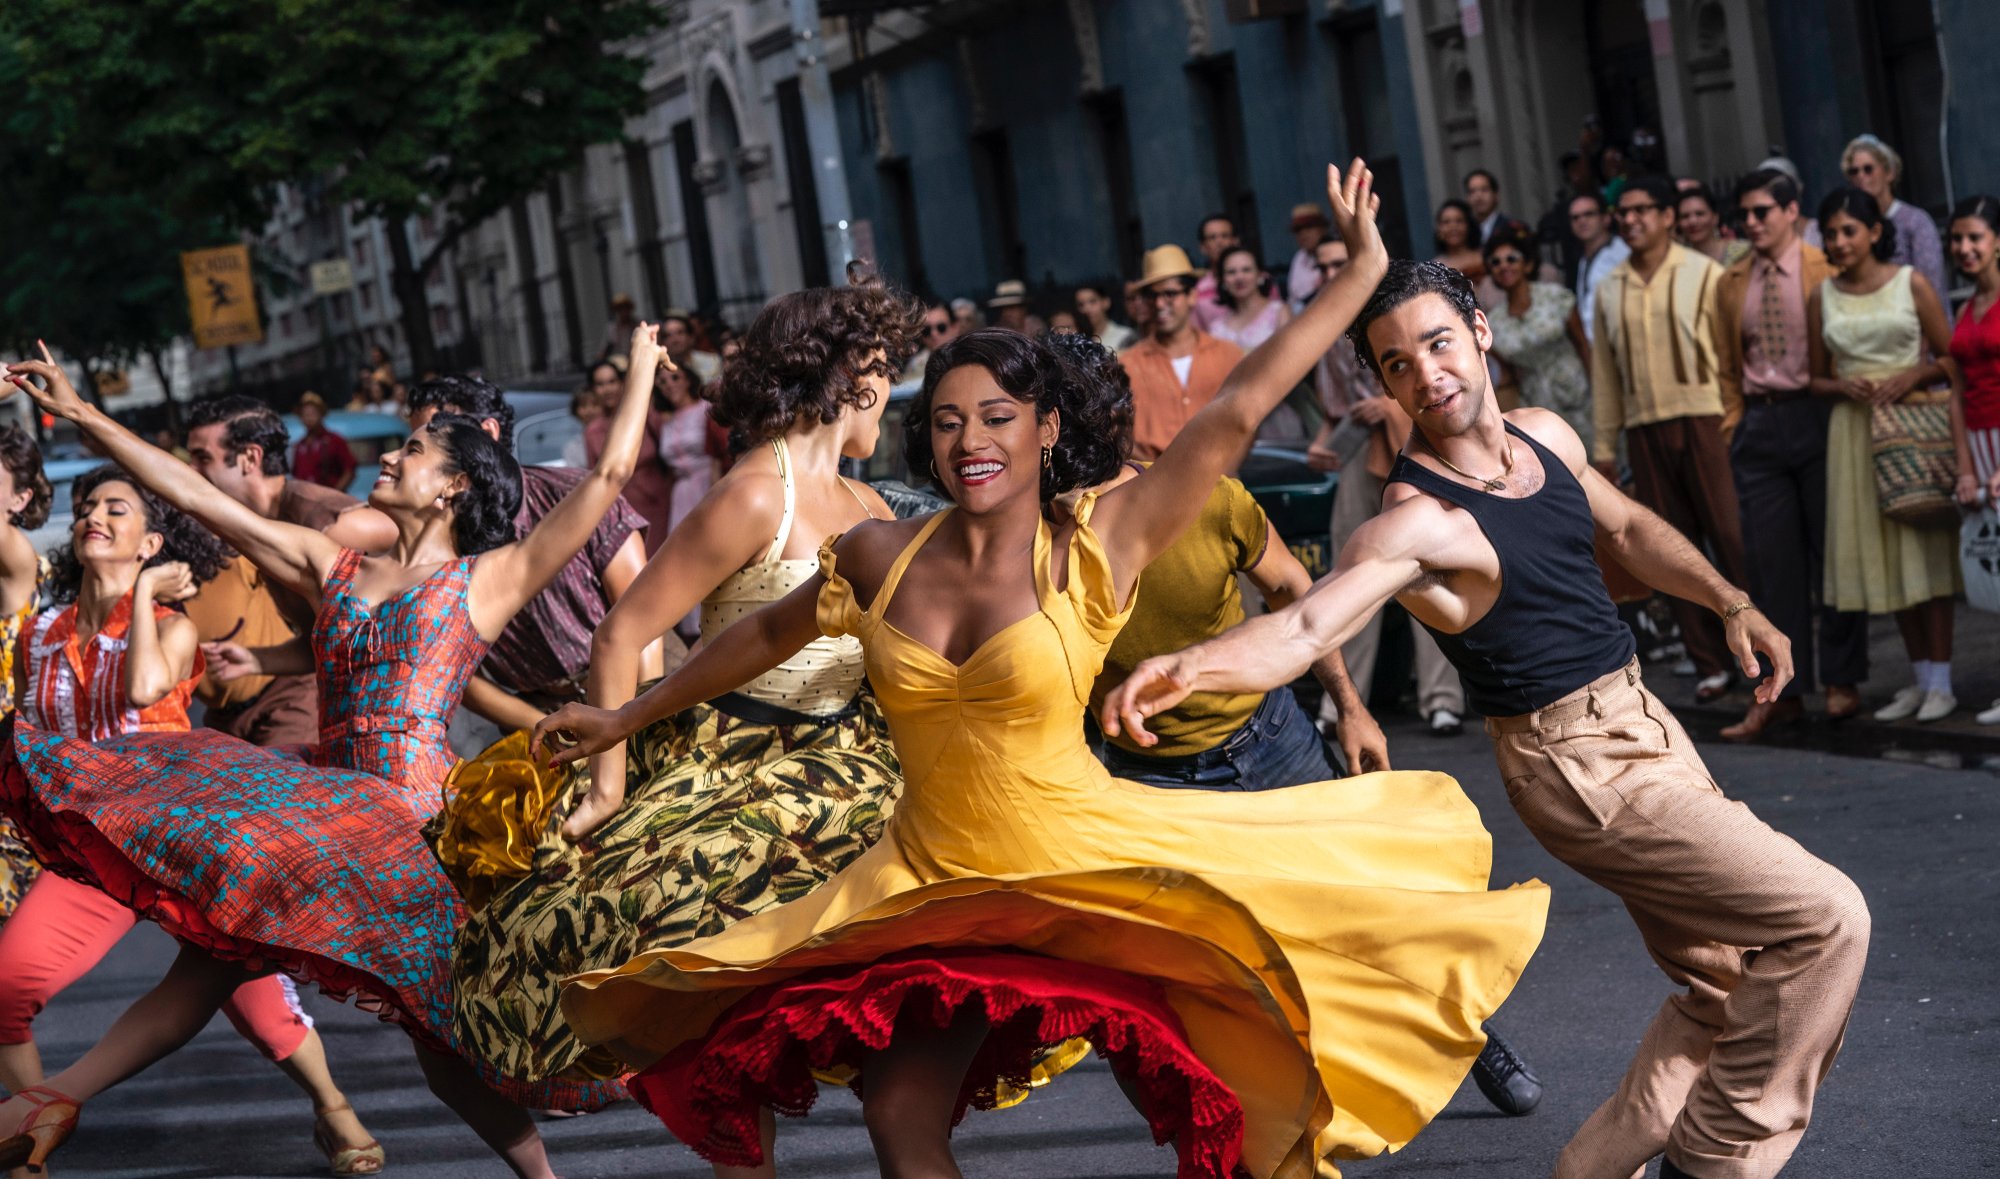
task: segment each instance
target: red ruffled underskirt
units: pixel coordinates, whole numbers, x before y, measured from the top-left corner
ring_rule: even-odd
[[[1229,1179],[1238,1169],[1244,1122],[1237,1096],[1192,1052],[1180,1021],[1156,984],[1115,970],[1021,952],[941,951],[883,959],[860,968],[816,972],[761,989],[730,1008],[703,1038],[684,1044],[629,1081],[631,1094],[695,1151],[716,1164],[753,1167],[763,1161],[756,1116],[761,1106],[795,1117],[808,1113],[817,1098],[816,1070],[860,1069],[870,1053],[888,1045],[897,1027],[949,1028],[962,1010],[983,1011],[991,1030],[969,1069],[954,1112],[955,1125],[970,1107],[991,1108],[1002,1082],[1025,1087],[1036,1063],[1049,1049],[1072,1038],[1085,1037],[1139,1096],[1156,1142],[1176,1145],[1179,1179]],[[864,1097],[865,1074],[853,1086]]]

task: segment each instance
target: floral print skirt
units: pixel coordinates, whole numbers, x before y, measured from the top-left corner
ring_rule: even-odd
[[[594,832],[574,844],[559,831],[567,806],[538,808],[524,875],[499,884],[459,935],[452,968],[458,1029],[466,1050],[506,1075],[523,1078],[609,1079],[629,1071],[612,1053],[579,1043],[562,1018],[561,981],[582,971],[617,967],[641,951],[670,947],[715,933],[736,920],[810,893],[879,839],[901,789],[900,770],[878,707],[865,691],[847,711],[825,719],[786,713],[782,723],[760,723],[705,704],[649,726],[628,740],[627,792],[623,807]],[[522,759],[526,747],[517,738],[509,753],[506,741],[459,770],[478,770],[486,788],[461,792],[432,831],[487,826],[486,843],[505,842],[504,802],[458,800],[495,799],[494,780],[541,774]],[[438,846],[449,864],[454,850]],[[461,813],[476,805],[484,815]]]

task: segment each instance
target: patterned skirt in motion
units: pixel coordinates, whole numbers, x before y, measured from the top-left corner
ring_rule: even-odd
[[[39,873],[40,867],[10,820],[0,816],[0,922],[10,917],[18,906],[28,887]]]
[[[738,919],[808,894],[879,839],[902,786],[899,768],[877,706],[865,691],[845,713],[823,719],[788,713],[785,723],[758,723],[704,704],[656,723],[629,739],[626,802],[601,828],[574,844],[559,832],[567,807],[518,804],[563,793],[529,763],[519,737],[492,748],[454,774],[461,787],[430,831],[434,847],[475,905],[491,894],[460,932],[452,967],[458,1038],[468,1051],[502,1074],[522,1078],[608,1079],[629,1071],[611,1052],[579,1043],[558,1006],[562,979],[583,971],[614,967],[645,950],[671,947],[717,932]],[[504,859],[510,846],[525,873],[510,882],[469,884],[462,865]]]

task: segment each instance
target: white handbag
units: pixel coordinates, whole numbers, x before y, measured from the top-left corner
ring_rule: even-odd
[[[1960,555],[1964,585],[1969,605],[1990,612],[2000,612],[2000,517],[1992,504],[1985,504],[1965,516],[1960,532]]]

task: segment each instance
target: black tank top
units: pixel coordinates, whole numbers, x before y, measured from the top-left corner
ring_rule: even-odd
[[[1594,526],[1586,493],[1563,462],[1525,433],[1506,422],[1505,429],[1531,446],[1545,470],[1544,485],[1534,495],[1518,499],[1496,496],[1455,483],[1399,454],[1387,481],[1405,483],[1468,511],[1497,552],[1501,577],[1499,596],[1485,615],[1461,633],[1448,634],[1425,625],[1462,678],[1470,706],[1482,716],[1515,716],[1545,707],[1598,678],[1625,666],[1635,654],[1635,640],[1610,598],[1593,551]]]

